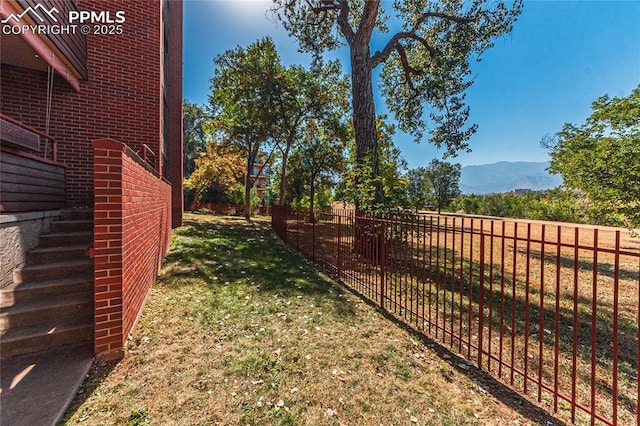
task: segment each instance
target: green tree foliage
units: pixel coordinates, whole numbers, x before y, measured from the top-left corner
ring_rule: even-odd
[[[215,117],[213,123],[216,131],[229,142],[240,147],[247,157],[247,172],[252,167],[254,160],[267,143],[279,150],[281,161],[278,194],[282,205],[287,197],[286,179],[289,156],[294,145],[305,137],[304,132],[309,120],[313,120],[328,128],[340,127],[349,107],[347,99],[348,81],[342,74],[340,63],[336,61],[325,64],[319,57],[314,61],[310,70],[298,65],[283,67],[271,38],[264,38],[244,49],[239,47],[216,58],[217,69],[213,79],[213,90],[210,99]],[[249,216],[251,179],[247,177],[245,184],[245,216]]]
[[[478,195],[460,195],[450,203],[450,208],[455,211],[465,213],[492,216],[579,223],[587,223],[592,222],[585,211],[586,200],[577,191],[571,191],[560,188],[543,191],[530,191],[520,194],[509,193]]]
[[[437,209],[438,213],[447,206],[452,199],[460,195],[459,183],[461,172],[461,164],[451,164],[434,158],[425,169],[425,179],[427,186],[427,198]]]
[[[245,196],[244,192],[245,188],[243,184],[236,183],[231,190],[230,194],[230,198],[233,204],[240,206],[243,206],[245,201]],[[261,201],[258,195],[257,187],[253,186],[250,190],[250,210],[252,216],[258,211]]]
[[[589,214],[600,222],[635,227],[640,226],[640,84],[627,97],[611,98],[606,95],[599,98],[592,104],[592,113],[582,125],[565,124],[552,140],[547,142],[551,157],[550,172],[561,174],[565,186],[582,192],[589,200]]]
[[[528,216],[534,209],[527,209],[526,214],[524,209],[515,207],[518,205],[522,206],[523,202],[516,201],[516,199],[523,196],[517,196],[513,194],[497,194],[473,195],[462,195],[453,200],[450,206],[452,210],[463,213],[502,217],[511,217],[537,219],[536,215]],[[533,204],[529,200],[527,204]]]
[[[402,157],[400,149],[396,147],[392,139],[395,132],[395,126],[387,123],[383,120],[379,120],[377,129],[379,149],[379,176],[382,186],[382,206],[389,208],[393,208],[406,205],[406,190],[408,183],[404,175],[407,168],[407,163]],[[370,165],[374,162],[370,160]]]
[[[469,111],[464,102],[464,93],[471,83],[469,65],[472,58],[479,59],[482,53],[492,46],[492,40],[510,31],[513,23],[521,10],[521,1],[516,1],[510,9],[501,1],[477,0],[472,1],[458,0],[437,1],[419,0],[394,1],[390,4],[401,28],[392,34],[387,25],[391,18],[383,9],[380,0],[274,0],[272,12],[290,34],[298,39],[301,49],[318,55],[346,44],[350,53],[353,117],[356,145],[355,160],[361,166],[368,155],[372,175],[377,176],[379,172],[376,114],[373,92],[373,69],[383,64],[381,84],[389,110],[393,112],[402,130],[411,133],[420,141],[427,130],[432,142],[439,146],[445,144],[449,155],[467,147],[467,140],[475,131],[475,126],[465,127]],[[371,53],[371,41],[376,31],[387,36],[386,43],[381,50]],[[374,199],[378,204],[383,196],[380,182],[374,182],[377,186]],[[430,115],[425,117],[424,105],[429,105]]]
[[[395,131],[395,126],[384,121],[386,117],[382,116],[378,118],[377,128],[379,149],[378,154],[378,173],[374,173],[374,163],[373,154],[369,152],[362,163],[355,162],[356,148],[353,143],[349,147],[349,159],[348,166],[337,189],[336,198],[349,202],[364,210],[370,210],[394,208],[407,205],[406,192],[408,182],[403,172],[406,168],[406,163],[401,156],[401,151],[393,144],[393,135]],[[381,198],[377,199],[376,194],[376,188],[380,188],[382,192]]]
[[[348,79],[342,74],[340,62],[336,61],[331,61],[326,64],[318,58],[313,63],[310,70],[298,65],[293,65],[287,68],[278,64],[278,74],[270,76],[273,80],[274,98],[275,103],[273,110],[277,123],[273,137],[280,152],[281,161],[279,185],[278,191],[281,205],[284,205],[287,196],[286,185],[287,181],[286,177],[289,155],[296,142],[304,138],[303,133],[309,119],[318,122],[327,127],[340,126],[349,108],[347,93],[349,86]]]
[[[309,213],[309,221],[314,222],[313,214],[317,198],[326,199],[326,193],[333,186],[335,179],[345,168],[344,153],[348,138],[347,125],[322,127],[316,121],[309,121],[303,133],[303,137],[291,157],[291,171],[290,176],[296,197],[296,201],[305,204],[305,197],[308,203]]]
[[[184,177],[187,178],[193,173],[196,167],[195,159],[199,157],[201,153],[205,151],[208,138],[204,128],[207,116],[201,107],[188,101],[183,101],[183,139],[184,143],[183,166]]]
[[[409,206],[417,211],[424,208],[427,204],[428,183],[426,179],[426,169],[422,167],[410,170],[406,173],[407,187],[407,202]]]
[[[315,211],[327,209],[331,208],[334,200],[331,188],[327,187],[320,187],[316,189],[314,200],[314,207]],[[311,201],[309,196],[305,194],[298,199],[294,200],[295,201],[291,204],[295,207],[299,207],[309,209],[311,206]]]
[[[257,41],[246,48],[239,47],[225,52],[213,59],[216,66],[212,80],[212,92],[209,98],[213,118],[211,122],[212,130],[218,139],[234,146],[245,158],[245,178],[244,215],[249,220],[251,213],[251,189],[254,183],[251,178],[251,169],[261,151],[276,132],[277,120],[272,112],[276,101],[274,94],[275,77],[280,73],[280,60],[273,41],[268,37]]]
[[[555,189],[544,191],[539,202],[541,207],[529,209],[535,213],[530,213],[526,210],[517,217],[532,218],[544,220],[579,223],[594,223],[588,216],[586,210],[586,200],[582,194],[578,191],[568,190],[561,188],[555,188]]]

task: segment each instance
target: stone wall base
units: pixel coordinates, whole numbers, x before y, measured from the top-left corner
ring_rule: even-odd
[[[32,212],[12,214],[4,214],[0,215],[0,288],[10,285],[13,281],[13,270],[18,267],[23,266],[26,262],[26,256],[28,251],[38,246],[40,234],[50,232],[50,223],[60,217],[60,210],[51,210],[53,211]]]

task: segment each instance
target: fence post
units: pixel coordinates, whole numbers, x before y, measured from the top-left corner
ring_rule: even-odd
[[[283,208],[279,210],[281,210],[280,216],[284,222],[283,225],[284,234],[287,244],[289,244],[288,233],[288,222],[290,218],[290,211],[287,209]]]
[[[341,268],[341,217],[342,216],[338,215],[338,227],[337,240],[338,244],[337,251],[337,266],[336,264],[338,278],[339,276],[340,278]]]
[[[279,225],[277,222],[277,212],[276,214],[273,210],[272,212],[271,219],[271,227],[280,238],[282,238],[279,234]]]
[[[288,243],[288,233],[287,229],[288,211],[283,208],[278,208],[277,210],[278,212],[277,217],[278,217],[280,233],[282,234],[282,238],[285,243]],[[273,211],[272,214],[273,216]]]
[[[482,366],[483,337],[484,317],[484,292],[485,250],[484,225],[484,221],[480,220],[480,250],[479,259],[480,263],[479,268],[479,300],[478,337],[478,367],[481,368]]]
[[[385,222],[381,220],[381,229],[380,236],[381,240],[379,257],[380,255],[380,306],[384,309],[385,292],[386,292],[385,286],[386,258],[386,245],[385,226]]]

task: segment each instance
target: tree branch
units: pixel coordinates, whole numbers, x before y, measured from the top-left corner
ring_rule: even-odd
[[[455,22],[459,24],[467,24],[473,22],[474,20],[473,18],[457,16],[439,12],[428,12],[421,15],[416,22],[412,32],[416,31],[418,27],[428,19],[434,17],[440,18],[444,20],[451,21]]]
[[[429,52],[432,58],[436,55],[436,51],[427,41],[427,40],[417,35],[417,33],[421,25],[428,19],[433,17],[451,21],[461,24],[473,22],[473,18],[468,18],[437,12],[427,12],[420,16],[411,30],[399,32],[393,35],[381,51],[377,51],[372,57],[372,67],[374,67],[381,63],[385,62],[388,58],[393,50],[395,50],[401,40],[409,38],[413,39],[421,43]]]
[[[356,37],[362,41],[370,41],[372,32],[375,27],[375,25],[379,10],[380,0],[366,0],[364,6],[362,16],[356,33]]]
[[[347,0],[340,0],[339,4],[340,10],[337,20],[338,25],[342,33],[347,41],[350,46],[354,40],[355,34],[349,22],[349,18],[350,8]]]
[[[427,40],[415,34],[412,29],[412,32],[400,32],[394,35],[385,46],[382,51],[377,51],[372,57],[372,67],[374,67],[381,63],[385,62],[388,58],[393,50],[397,50],[399,45],[401,47],[400,41],[404,39],[412,39],[417,41],[427,49],[432,58],[437,55],[437,51],[429,44]]]
[[[403,46],[397,43],[396,50],[400,58],[400,61],[404,70],[405,76],[406,81],[409,87],[412,91],[416,91],[414,86],[411,78],[411,74],[416,74],[419,72],[409,64],[406,54],[406,52]]]
[[[317,13],[335,10],[339,9],[339,6],[337,5],[321,5],[323,6],[313,7],[312,6],[312,11],[315,13]]]
[[[327,13],[331,11],[338,10],[337,23],[340,30],[349,44],[351,44],[355,36],[353,29],[349,23],[348,19],[350,11],[348,0],[340,0],[336,3],[332,0],[320,0],[320,5],[315,7],[311,5],[310,0],[304,0],[314,13],[323,15],[322,20],[326,17]]]

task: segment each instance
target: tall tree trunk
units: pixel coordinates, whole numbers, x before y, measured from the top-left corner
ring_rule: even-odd
[[[247,220],[250,220],[251,212],[251,205],[250,192],[252,184],[250,175],[253,166],[251,158],[253,156],[249,156],[249,158],[247,161],[247,165],[245,177],[245,190],[244,211],[244,215]]]
[[[291,136],[287,141],[287,145],[286,149],[281,153],[283,154],[282,161],[282,166],[280,184],[280,194],[279,205],[284,207],[286,196],[286,172],[288,156],[290,148],[293,142]]]
[[[309,218],[309,222],[313,224],[315,220],[314,215],[314,209],[315,189],[314,180],[313,178],[310,182],[310,197]]]
[[[376,121],[376,117],[373,93],[372,70],[369,44],[355,44],[351,46],[352,86],[353,110],[353,121],[356,145],[356,163],[361,166],[365,161],[366,156],[370,153],[372,162],[372,175],[377,178],[379,171]],[[380,184],[376,182],[375,195],[375,204],[380,203],[382,199],[382,189]]]
[[[192,212],[196,210],[201,197],[203,191],[201,190],[197,190],[193,200],[191,204],[191,210]]]

